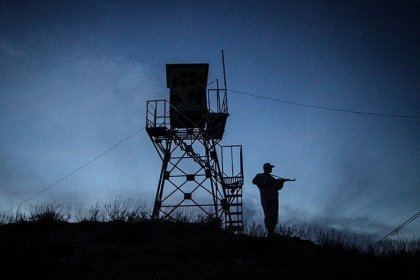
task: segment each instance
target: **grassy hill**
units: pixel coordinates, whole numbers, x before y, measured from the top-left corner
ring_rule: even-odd
[[[305,240],[280,236],[270,239],[245,235],[233,235],[223,231],[216,224],[201,224],[162,222],[157,222],[146,219],[135,221],[116,221],[102,222],[85,220],[77,223],[71,223],[58,219],[30,219],[0,225],[0,279],[420,279],[420,254],[381,256],[342,246],[321,246]]]

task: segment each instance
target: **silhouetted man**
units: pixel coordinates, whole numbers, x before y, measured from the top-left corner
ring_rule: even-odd
[[[269,163],[265,163],[263,166],[264,173],[258,173],[252,181],[252,183],[258,186],[260,192],[262,208],[263,208],[265,218],[264,219],[265,226],[267,231],[267,236],[270,237],[274,235],[275,227],[278,221],[279,200],[278,195],[278,191],[282,189],[284,182],[289,179],[276,179],[271,175],[272,169],[274,166]]]

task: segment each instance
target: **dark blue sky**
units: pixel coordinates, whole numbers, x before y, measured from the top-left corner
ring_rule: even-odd
[[[0,1],[0,18],[0,207],[7,209],[80,166],[137,129],[144,127],[146,100],[168,98],[165,80],[165,63],[210,62],[209,82],[221,77],[220,49],[225,49],[229,89],[298,103],[358,111],[403,115],[420,115],[420,4],[416,1],[285,1]],[[281,222],[321,223],[327,225],[383,235],[420,209],[420,122],[418,118],[393,118],[328,111],[258,99],[232,92],[229,96],[230,116],[223,144],[243,144],[245,160],[244,198],[247,218],[261,221],[258,190],[249,182],[267,160],[277,165],[273,173],[298,180],[281,192]],[[131,139],[96,162],[28,203],[28,205],[47,200],[65,201],[77,208],[112,200],[118,195],[152,205],[161,163],[145,131]],[[405,232],[419,236],[420,224],[416,220]]]

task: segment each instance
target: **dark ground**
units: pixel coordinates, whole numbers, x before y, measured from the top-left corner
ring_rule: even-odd
[[[48,223],[35,223],[25,222],[0,226],[0,279],[419,279],[420,256],[385,258],[350,250],[315,245],[308,241],[281,237],[270,239],[245,236],[234,236],[220,230],[213,225],[207,225],[154,222],[147,221],[138,223],[112,222],[93,222],[71,223],[62,222]]]

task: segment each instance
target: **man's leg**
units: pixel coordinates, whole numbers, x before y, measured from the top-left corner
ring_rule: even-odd
[[[271,201],[264,201],[264,203],[262,204],[264,212],[264,217],[265,215],[264,221],[267,232],[267,237],[270,237],[274,235],[275,227],[277,223],[277,219],[278,213],[277,215],[278,207]]]
[[[266,226],[267,230],[267,237],[272,237],[276,234],[274,234],[275,229],[275,225],[274,227],[271,223],[270,225]]]

